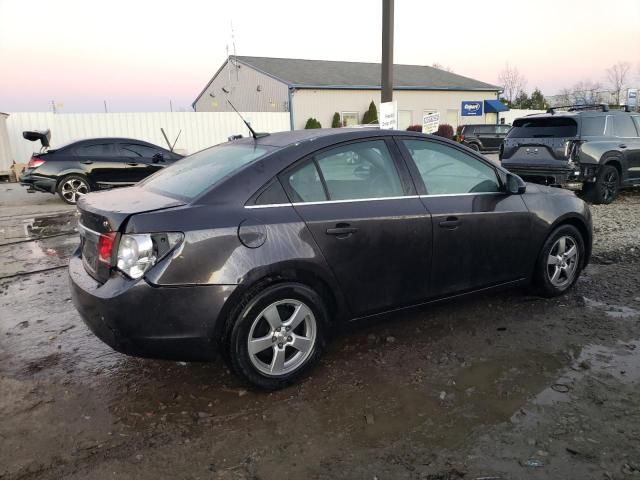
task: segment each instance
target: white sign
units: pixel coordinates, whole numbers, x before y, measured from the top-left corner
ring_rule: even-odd
[[[423,118],[422,133],[429,134],[433,134],[438,130],[440,119],[440,113],[438,112],[428,114],[424,115]]]
[[[397,121],[397,104],[396,100],[391,102],[385,102],[380,104],[380,129],[389,129],[396,130],[398,122]]]
[[[627,101],[626,103],[632,110],[636,108],[638,104],[638,91],[637,89],[629,88],[627,91]]]

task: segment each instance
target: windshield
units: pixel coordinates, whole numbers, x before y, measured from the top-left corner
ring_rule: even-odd
[[[556,138],[575,137],[577,134],[577,123],[572,118],[554,117],[546,117],[542,118],[522,118],[515,120],[507,138]]]
[[[272,147],[261,146],[246,144],[224,144],[201,151],[178,161],[148,178],[139,184],[143,188],[158,193],[165,194],[183,199],[190,200],[198,196],[229,175],[273,150]]]

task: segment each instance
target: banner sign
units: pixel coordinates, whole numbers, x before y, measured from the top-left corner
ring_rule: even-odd
[[[461,108],[461,116],[483,116],[483,101],[463,101]]]
[[[627,100],[626,104],[632,109],[630,110],[634,110],[637,108],[638,104],[638,91],[637,89],[629,88],[627,91]]]
[[[429,134],[433,134],[438,130],[440,119],[440,112],[433,112],[435,113],[430,113],[423,116],[422,133]]]
[[[396,100],[391,102],[385,102],[380,104],[380,129],[388,129],[397,130],[397,104]]]

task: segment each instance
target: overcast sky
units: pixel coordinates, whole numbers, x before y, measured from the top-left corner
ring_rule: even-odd
[[[381,59],[381,0],[325,0],[318,2],[265,0],[152,0],[0,0],[0,111],[47,111],[53,99],[60,104],[62,112],[103,111],[103,100],[107,101],[109,111],[168,111],[170,98],[175,109],[187,108],[226,58],[226,44],[231,48],[231,24],[234,30],[237,55],[377,62]],[[395,63],[430,65],[437,62],[452,68],[454,72],[494,84],[507,61],[527,77],[527,91],[538,85],[548,95],[582,80],[606,82],[605,69],[620,60],[632,63],[633,84],[640,85],[640,0],[538,0],[498,1],[458,0],[453,2],[410,0],[395,0]]]

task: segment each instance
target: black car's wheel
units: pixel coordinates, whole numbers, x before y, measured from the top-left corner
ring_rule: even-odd
[[[573,225],[562,225],[554,230],[545,242],[538,258],[534,277],[534,281],[538,291],[542,296],[549,297],[561,295],[574,285],[580,273],[584,256],[584,241],[579,231]]]
[[[589,183],[584,185],[584,195],[587,200],[596,204],[609,204],[617,198],[620,186],[620,176],[616,167],[612,165],[605,165],[599,170],[595,183]]]
[[[477,152],[481,151],[480,150],[480,146],[478,144],[474,143],[471,143],[467,146],[469,146],[469,148]]]
[[[75,205],[80,197],[90,192],[91,188],[89,183],[85,176],[77,174],[72,174],[64,177],[58,182],[57,191],[58,194],[63,201],[69,204]]]
[[[295,382],[307,372],[319,359],[324,346],[328,315],[321,297],[315,291],[304,285],[296,283],[284,283],[274,285],[249,296],[236,310],[235,317],[231,319],[230,332],[226,335],[225,356],[232,370],[243,379],[258,388],[272,390],[283,388]]]

